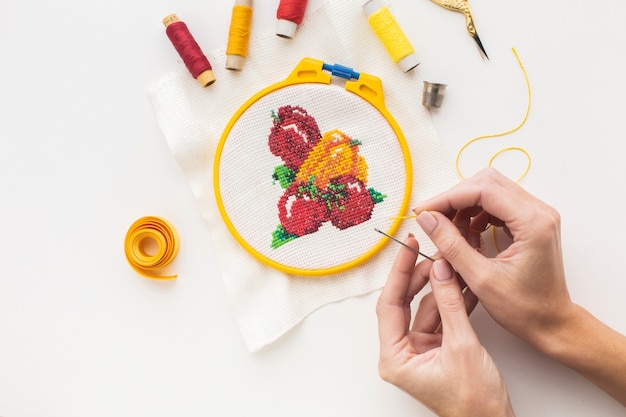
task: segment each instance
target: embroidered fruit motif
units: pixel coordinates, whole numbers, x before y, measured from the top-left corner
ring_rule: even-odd
[[[357,225],[369,219],[374,208],[374,202],[372,196],[365,186],[364,182],[352,175],[343,175],[333,179],[329,188],[335,191],[333,198],[334,199],[329,216],[332,224],[339,229],[343,230],[349,227]]]
[[[272,176],[275,184],[277,183],[285,190],[278,202],[278,216],[280,223],[272,233],[271,247],[275,249],[297,238],[317,232],[324,223],[329,222],[340,231],[365,222],[371,218],[375,204],[383,202],[386,196],[372,188],[367,188],[368,176],[366,159],[360,154],[361,142],[336,129],[321,134],[315,119],[300,106],[282,106],[277,112],[271,111],[274,122],[267,142],[271,152],[282,159],[284,164],[276,167]]]
[[[272,112],[274,123],[268,138],[268,144],[271,151],[274,155],[280,157],[288,168],[296,172],[305,160],[313,147],[319,142],[321,135],[316,120],[312,117],[303,109],[297,106],[283,106],[276,112]]]
[[[327,221],[330,213],[327,205],[323,199],[318,195],[316,187],[312,184],[308,184],[300,182],[297,182],[290,185],[278,202],[279,216],[280,221],[286,233],[297,236],[301,236],[316,232],[323,223]]]
[[[338,130],[334,130],[324,134],[320,141],[315,145],[308,155],[306,159],[299,168],[296,180],[305,181],[313,177],[315,178],[315,183],[320,189],[324,189],[330,182],[332,178],[344,175],[351,175],[365,183],[367,182],[367,165],[365,159],[359,153],[360,142],[351,138]]]

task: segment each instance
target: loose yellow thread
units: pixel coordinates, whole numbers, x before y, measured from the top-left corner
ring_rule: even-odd
[[[392,58],[396,63],[415,52],[413,47],[395,19],[387,7],[382,7],[371,14],[368,18],[368,22],[381,41],[384,46]]]
[[[496,231],[496,227],[492,225],[491,230],[492,234],[492,238],[494,245],[495,248],[498,253],[502,252],[497,242]]]
[[[480,136],[474,138],[465,143],[459,150],[456,156],[455,164],[457,173],[463,179],[467,179],[460,170],[459,161],[461,155],[467,147],[477,141],[484,139],[504,136],[513,133],[521,128],[527,120],[530,111],[531,101],[531,89],[529,79],[526,71],[515,48],[511,48],[516,58],[524,77],[527,88],[527,96],[528,96],[526,112],[521,122],[514,128],[504,132]],[[529,171],[531,164],[531,158],[529,153],[525,149],[518,147],[507,147],[496,152],[489,160],[488,166],[491,166],[494,160],[501,154],[508,151],[519,151],[525,154],[528,160],[526,168],[521,175],[517,178],[516,182],[519,182]]]
[[[404,220],[405,219],[410,219],[417,218],[417,215],[407,215],[405,216],[399,216],[389,217],[389,220],[393,220],[400,219]]]
[[[527,107],[523,119],[515,128],[499,133],[480,136],[472,139],[465,143],[459,150],[456,156],[456,170],[459,176],[464,180],[466,179],[462,173],[459,166],[459,160],[462,153],[468,146],[477,141],[482,139],[498,137],[513,133],[521,128],[527,120],[529,115],[531,104],[531,89],[529,80],[526,69],[523,65],[515,48],[512,49],[525,80],[527,88]],[[501,149],[491,156],[487,166],[492,166],[494,160],[503,153],[509,151],[518,151],[523,153],[527,158],[527,165],[525,169],[519,177],[514,181],[519,182],[528,172],[531,165],[531,156],[525,148],[511,146]],[[496,238],[496,226],[491,225],[491,231],[495,249],[499,252],[501,251]],[[391,217],[389,220],[417,218],[417,214],[404,216]],[[484,231],[475,230],[457,224],[457,227],[467,230],[471,232],[481,233]]]
[[[458,174],[462,179],[466,179],[462,174],[459,165],[459,160],[462,153],[469,145],[479,140],[487,138],[499,137],[513,133],[521,128],[527,120],[530,111],[531,103],[531,89],[529,80],[526,69],[523,65],[515,48],[512,49],[525,80],[527,88],[527,107],[522,121],[513,129],[500,133],[480,136],[472,139],[463,145],[458,152],[456,158],[456,169]],[[531,165],[531,156],[524,148],[518,147],[507,147],[498,151],[489,159],[488,166],[492,166],[494,160],[503,153],[509,151],[518,151],[523,153],[527,158],[527,164],[525,169],[519,177],[514,182],[519,182],[528,172]],[[492,225],[492,238],[495,248],[498,252],[502,252],[497,242],[496,233],[496,227]]]
[[[169,265],[177,255],[179,248],[179,238],[177,233],[171,223],[162,218],[150,216],[146,216],[137,220],[132,224],[127,233],[124,244],[125,254],[129,264],[135,271],[146,278],[162,280],[169,280],[177,278],[177,275],[169,276],[158,276],[153,273]],[[156,254],[147,253],[145,246],[151,239],[157,246]]]
[[[235,5],[233,9],[230,26],[226,54],[229,55],[238,55],[245,58],[247,55],[250,32],[253,10],[251,7],[242,5]]]

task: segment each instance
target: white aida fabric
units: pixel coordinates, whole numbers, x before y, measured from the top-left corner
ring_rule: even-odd
[[[219,140],[231,117],[253,94],[285,78],[304,57],[316,58],[330,64],[336,63],[382,78],[386,107],[398,123],[409,145],[413,166],[413,187],[410,207],[422,200],[447,189],[458,181],[451,161],[445,153],[435,131],[428,111],[421,105],[422,83],[419,77],[419,68],[406,74],[395,64],[369,26],[358,1],[350,0],[334,0],[307,16],[292,40],[284,39],[270,33],[251,39],[244,70],[238,73],[225,70],[225,48],[207,54],[217,79],[215,84],[205,89],[200,88],[184,67],[160,80],[148,93],[157,121],[197,200],[211,237],[222,280],[244,340],[250,351],[256,351],[276,340],[312,312],[326,304],[377,290],[383,286],[398,248],[393,242],[383,247],[375,256],[358,266],[337,274],[311,277],[288,275],[257,260],[237,242],[226,226],[217,207],[213,185],[213,163]],[[396,235],[403,238],[410,232],[415,233],[425,253],[433,253],[435,248],[420,231],[414,220],[404,220]],[[334,129],[342,129],[342,115],[323,115],[323,110],[310,109],[319,114],[322,133]],[[389,195],[397,192],[397,185],[372,184],[377,191]],[[367,127],[376,120],[350,119],[349,128]],[[380,239],[370,226],[357,232],[364,239]],[[276,195],[266,199],[271,206],[262,209],[276,213]],[[258,235],[271,234],[269,222]],[[260,211],[252,200],[248,210]],[[373,162],[377,155],[366,155],[368,163]]]

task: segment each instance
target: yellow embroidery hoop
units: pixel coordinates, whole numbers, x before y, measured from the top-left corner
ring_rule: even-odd
[[[241,246],[260,262],[288,274],[306,276],[320,276],[338,273],[359,265],[372,257],[387,243],[388,239],[382,237],[368,250],[354,259],[333,266],[313,269],[294,266],[279,262],[263,254],[247,241],[237,229],[226,209],[220,183],[220,169],[225,146],[232,130],[242,115],[254,104],[267,95],[287,87],[305,84],[323,84],[330,85],[332,78],[331,74],[324,70],[324,62],[310,58],[304,58],[285,80],[276,83],[258,92],[245,102],[235,113],[228,123],[221,137],[216,150],[213,169],[213,182],[216,201],[220,214],[229,231]],[[358,79],[347,80],[343,89],[361,98],[379,112],[382,117],[386,120],[397,139],[404,162],[404,172],[405,181],[404,192],[397,213],[405,213],[409,206],[412,188],[412,164],[409,149],[403,134],[398,124],[389,112],[385,105],[381,80],[377,77],[368,74],[360,73]],[[396,219],[387,229],[387,233],[393,235],[401,224],[402,219]],[[250,213],[254,214],[254,207],[249,207]],[[375,233],[373,226],[371,232]]]

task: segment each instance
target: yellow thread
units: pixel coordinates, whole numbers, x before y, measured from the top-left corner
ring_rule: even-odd
[[[494,245],[495,248],[498,253],[502,252],[497,242],[496,233],[496,227],[492,225],[491,230],[492,234],[492,238]]]
[[[228,39],[226,54],[229,55],[238,55],[243,57],[247,56],[248,45],[250,36],[250,30],[251,26],[253,9],[251,7],[240,5],[235,5],[233,9]]]
[[[136,220],[127,232],[124,244],[125,254],[130,266],[138,273],[147,278],[163,280],[169,280],[177,278],[177,275],[169,276],[160,276],[154,275],[154,272],[163,268],[170,264],[177,255],[179,248],[179,238],[177,233],[171,223],[164,219],[157,217],[147,216]],[[146,245],[151,241],[156,244],[157,248],[156,253],[151,254],[146,251]]]
[[[493,161],[501,154],[508,151],[519,151],[523,153],[527,158],[527,165],[525,169],[519,177],[514,182],[519,182],[528,172],[530,168],[531,164],[531,157],[527,150],[523,148],[519,147],[515,147],[511,147],[503,148],[495,153],[490,159],[487,166],[492,166]]]
[[[526,111],[522,121],[513,129],[500,133],[488,135],[480,136],[472,139],[463,145],[458,152],[456,158],[456,169],[459,176],[463,179],[465,179],[460,170],[459,165],[460,154],[471,144],[481,139],[497,137],[503,136],[515,132],[523,126],[527,120],[530,111],[531,101],[531,89],[529,79],[527,73],[515,48],[511,48],[517,60],[519,66],[524,76],[527,88],[527,95],[528,97]],[[518,151],[524,153],[527,158],[527,164],[525,169],[519,177],[514,182],[519,182],[528,172],[531,165],[531,156],[526,150],[520,147],[508,147],[500,150],[493,154],[488,163],[488,166],[492,166],[494,160],[501,154],[508,151]],[[492,226],[492,238],[496,252],[502,252],[497,242],[496,227]]]
[[[512,51],[516,58],[525,80],[527,88],[527,95],[528,97],[526,110],[522,121],[513,129],[500,133],[480,136],[472,139],[467,142],[461,147],[456,156],[456,170],[459,176],[464,180],[466,179],[461,172],[459,165],[459,160],[462,153],[468,146],[477,141],[482,139],[498,137],[504,136],[512,133],[520,129],[526,122],[530,111],[531,101],[531,89],[529,79],[525,68],[522,63],[516,50],[512,47]],[[492,166],[494,160],[501,154],[508,151],[518,151],[523,153],[527,158],[527,165],[525,169],[519,177],[514,181],[519,182],[528,172],[531,165],[531,156],[524,148],[511,146],[501,149],[492,155],[488,162],[488,166]],[[492,225],[491,230],[495,249],[499,252],[501,251],[496,238],[496,226]],[[404,216],[391,217],[390,220],[416,218],[417,214]],[[467,230],[471,232],[481,233],[484,231],[475,230],[463,226],[457,225],[457,227]]]
[[[417,218],[417,215],[408,215],[404,216],[399,216],[389,217],[389,220],[403,219],[408,219]]]
[[[456,170],[458,174],[462,179],[466,179],[460,169],[459,164],[460,156],[467,147],[476,141],[484,139],[504,136],[513,133],[522,127],[525,123],[529,115],[531,103],[531,88],[527,73],[514,47],[512,50],[516,58],[524,77],[526,83],[528,99],[526,111],[522,121],[513,129],[499,133],[480,136],[472,139],[465,143],[459,150],[456,156],[455,165],[456,163]],[[526,168],[522,174],[517,178],[516,182],[519,182],[529,171],[531,164],[531,158],[529,153],[525,149],[518,147],[508,147],[500,150],[491,157],[487,166],[491,166],[496,157],[505,152],[510,151],[520,151],[524,153],[528,159],[528,162]]]
[[[383,7],[373,13],[368,18],[368,22],[381,41],[388,52],[396,63],[415,52],[412,46],[388,8]]]

